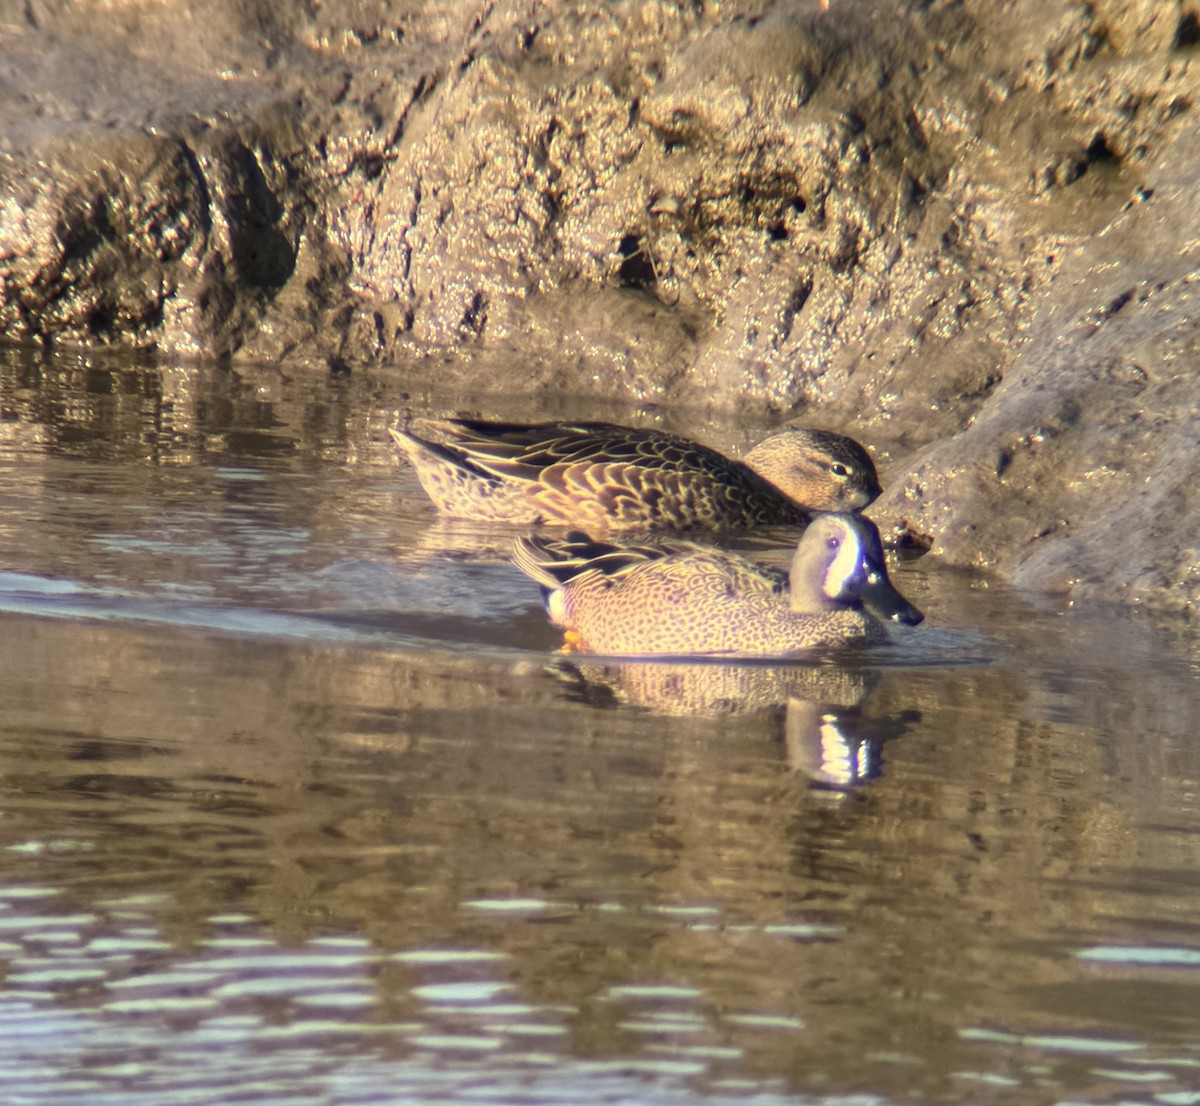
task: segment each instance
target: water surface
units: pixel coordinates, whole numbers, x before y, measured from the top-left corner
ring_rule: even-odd
[[[505,562],[510,532],[438,521],[383,433],[406,410],[537,417],[640,414],[516,400],[502,411],[380,380],[201,367],[144,368],[8,353],[0,365],[0,1101],[34,1103],[699,1103],[1200,1103],[1200,641],[1189,625],[1111,609],[1072,610],[921,559],[896,566],[898,586],[928,612],[927,624],[862,657],[806,665],[616,664],[560,656],[532,584]],[[732,448],[760,432],[681,414],[671,424]]]

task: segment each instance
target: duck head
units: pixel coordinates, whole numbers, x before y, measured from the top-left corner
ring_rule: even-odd
[[[816,515],[799,542],[790,573],[791,608],[800,613],[814,613],[839,607],[864,607],[881,620],[916,625],[923,621],[924,614],[897,591],[889,579],[879,532],[870,520],[855,514],[830,513]]]

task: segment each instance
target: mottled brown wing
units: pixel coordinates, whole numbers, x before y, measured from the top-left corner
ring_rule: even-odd
[[[615,464],[640,469],[681,473],[705,473],[716,479],[740,475],[746,467],[704,446],[668,432],[623,427],[601,422],[523,424],[460,420],[448,420],[435,424],[456,448],[468,454],[482,467],[496,467],[506,475],[519,473],[525,478],[560,465]]]
[[[543,517],[582,524],[612,525],[618,528],[659,527],[671,528],[748,526],[762,524],[806,524],[809,514],[749,467],[700,444],[664,431],[629,428],[598,422],[523,424],[449,419],[436,425],[450,449],[461,452],[472,468],[501,479],[537,485],[534,494]]]

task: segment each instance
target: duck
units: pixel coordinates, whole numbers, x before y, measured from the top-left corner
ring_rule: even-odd
[[[925,616],[896,590],[888,577],[879,531],[866,516],[843,512],[816,514],[799,539],[788,573],[737,553],[688,541],[620,545],[595,541],[579,531],[560,539],[537,534],[517,539],[512,556],[516,567],[541,585],[550,621],[565,631],[569,650],[617,656],[786,656],[816,649],[889,641],[885,621],[918,625]]]
[[[849,437],[823,430],[791,428],[770,435],[738,462],[686,437],[659,430],[632,428],[600,421],[527,423],[448,419],[417,421],[411,429],[388,429],[396,444],[405,453],[426,493],[443,514],[467,519],[533,525],[567,525],[600,537],[627,531],[738,530],[763,525],[807,525],[813,511],[861,511],[882,492],[876,470],[865,448]]]

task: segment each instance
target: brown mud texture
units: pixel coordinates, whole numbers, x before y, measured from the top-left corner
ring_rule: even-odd
[[[545,389],[841,425],[892,449],[888,491],[873,512],[887,530],[909,533],[950,563],[983,567],[1031,588],[1187,611],[1200,602],[1200,390],[1200,124],[1200,0],[834,0],[827,12],[815,0],[587,3],[331,0],[0,0],[0,340],[152,350],[167,356],[429,370],[442,384],[487,393]]]

